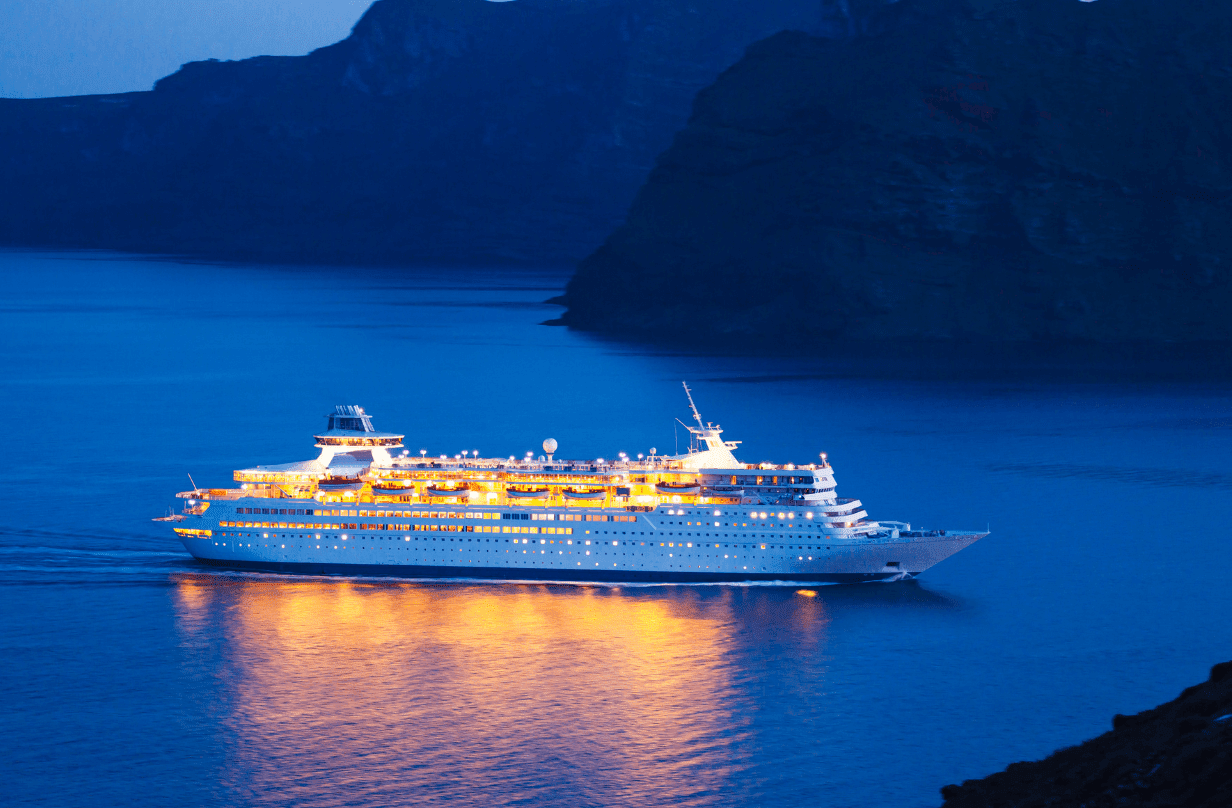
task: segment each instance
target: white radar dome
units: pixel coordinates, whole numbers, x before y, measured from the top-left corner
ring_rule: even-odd
[[[551,454],[557,450],[558,444],[555,439],[550,438],[543,441],[542,445],[545,452]]]

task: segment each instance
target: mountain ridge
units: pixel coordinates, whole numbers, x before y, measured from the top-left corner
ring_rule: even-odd
[[[0,99],[0,243],[21,246],[86,247],[269,261],[356,263],[571,263],[589,253],[619,222],[658,154],[685,122],[694,93],[739,57],[747,44],[786,27],[843,37],[869,0],[849,6],[844,0],[771,0],[750,6],[733,0],[593,0],[565,3],[548,0],[376,0],[345,39],[302,56],[188,63],[146,92],[50,99]]]

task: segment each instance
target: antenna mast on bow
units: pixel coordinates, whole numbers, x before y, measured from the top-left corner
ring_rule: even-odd
[[[700,428],[706,428],[695,405],[691,396],[691,392],[686,382],[682,382],[682,384],[686,393],[692,413]]]

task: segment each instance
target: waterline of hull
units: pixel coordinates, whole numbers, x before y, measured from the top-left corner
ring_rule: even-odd
[[[895,571],[868,573],[735,573],[613,570],[607,571],[600,569],[584,570],[519,568],[515,570],[499,567],[477,568],[462,568],[454,566],[319,563],[313,562],[271,562],[196,558],[201,563],[219,569],[319,576],[479,580],[514,583],[527,581],[577,583],[670,583],[685,584],[708,583],[780,583],[785,586],[805,584],[842,584],[910,579],[908,575]]]

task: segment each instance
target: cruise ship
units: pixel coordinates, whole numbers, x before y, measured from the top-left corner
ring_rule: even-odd
[[[723,440],[721,428],[702,419],[685,384],[694,420],[687,453],[668,455],[649,453],[588,460],[556,460],[557,441],[545,439],[540,456],[489,458],[474,452],[435,456],[403,449],[403,435],[375,431],[370,414],[355,405],[338,405],[315,440],[319,455],[312,460],[236,470],[237,488],[198,488],[178,493],[183,511],[156,519],[170,524],[190,555],[206,564],[232,569],[309,574],[570,582],[777,583],[788,585],[900,580],[913,577],[988,534],[973,530],[913,530],[907,522],[870,520],[860,500],[837,497],[834,472],[824,453],[811,464],[742,463],[734,456],[740,442]]]

